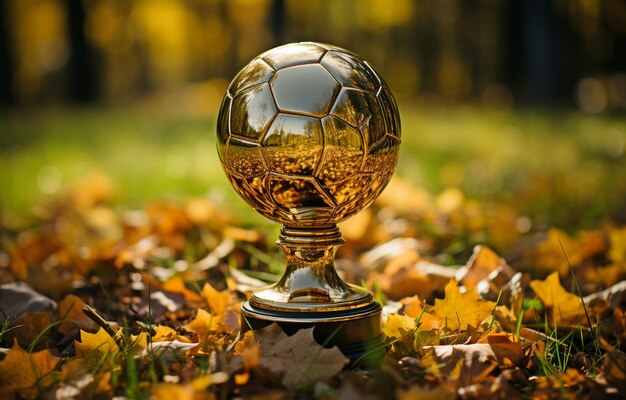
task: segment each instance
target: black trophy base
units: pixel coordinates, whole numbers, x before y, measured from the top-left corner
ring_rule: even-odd
[[[262,309],[245,302],[241,308],[242,322],[242,332],[252,329],[257,330],[276,322],[287,335],[292,335],[299,330],[314,327],[313,336],[320,345],[329,348],[337,346],[350,361],[350,365],[368,368],[379,366],[385,354],[385,346],[381,326],[381,314],[382,308],[379,303],[374,302],[364,306],[341,311],[305,312],[282,311]]]

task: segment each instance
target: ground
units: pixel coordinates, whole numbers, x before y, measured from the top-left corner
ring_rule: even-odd
[[[401,105],[403,124],[401,153],[396,177],[375,204],[340,227],[347,242],[340,250],[336,266],[346,280],[368,286],[385,306],[386,357],[376,369],[349,366],[339,352],[316,345],[305,330],[290,339],[274,326],[256,334],[239,335],[239,306],[251,290],[280,276],[283,256],[274,244],[279,227],[255,214],[233,193],[224,177],[215,152],[214,123],[212,116],[186,116],[144,108],[128,110],[70,109],[20,111],[0,116],[1,244],[0,248],[1,322],[0,398],[60,397],[73,398],[128,397],[226,398],[236,396],[259,398],[318,397],[326,398],[499,397],[543,398],[616,396],[625,389],[626,216],[623,211],[626,194],[626,120],[618,116],[593,117],[571,112],[532,110],[509,113],[489,112],[471,108],[424,109],[417,105]]]

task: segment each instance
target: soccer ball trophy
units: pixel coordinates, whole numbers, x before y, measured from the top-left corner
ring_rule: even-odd
[[[218,151],[225,173],[238,194],[260,214],[283,225],[277,242],[286,254],[286,270],[279,282],[256,291],[241,309],[243,330],[261,328],[276,321],[288,335],[302,328],[313,327],[316,340],[326,346],[338,346],[353,362],[381,343],[381,308],[368,290],[344,282],[337,274],[333,263],[336,251],[344,242],[336,224],[355,214],[373,202],[389,182],[396,164],[400,138],[400,120],[396,104],[388,87],[369,64],[353,53],[330,45],[308,42],[284,45],[261,54],[244,67],[232,81],[222,102],[217,123]]]

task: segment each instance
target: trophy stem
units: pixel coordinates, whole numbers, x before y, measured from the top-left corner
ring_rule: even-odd
[[[337,346],[353,361],[366,356],[367,363],[372,364],[372,360],[378,360],[384,352],[381,345],[381,306],[373,300],[372,294],[366,289],[346,283],[338,276],[334,266],[334,258],[338,247],[344,243],[338,228],[334,225],[303,228],[284,225],[277,242],[286,254],[286,271],[277,283],[258,290],[252,296],[242,307],[242,330],[259,329],[274,322],[278,323],[288,335],[300,329],[314,327],[314,336],[319,343],[328,347]]]
[[[335,224],[326,226],[301,228],[284,225],[277,243],[283,250],[286,256],[286,269],[280,280],[275,284],[255,292],[250,300],[251,304],[262,309],[289,311],[305,311],[325,312],[347,310],[367,305],[373,302],[373,296],[369,291],[358,286],[347,284],[338,276],[334,264],[335,254],[338,248],[344,241],[338,228]]]

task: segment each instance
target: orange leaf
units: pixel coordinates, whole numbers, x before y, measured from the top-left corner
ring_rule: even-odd
[[[46,386],[52,383],[50,374],[56,366],[57,361],[48,350],[44,350],[34,353],[29,353],[25,351],[15,342],[14,346],[9,350],[4,360],[0,361],[0,397],[7,397],[34,398],[37,393],[36,386]]]

